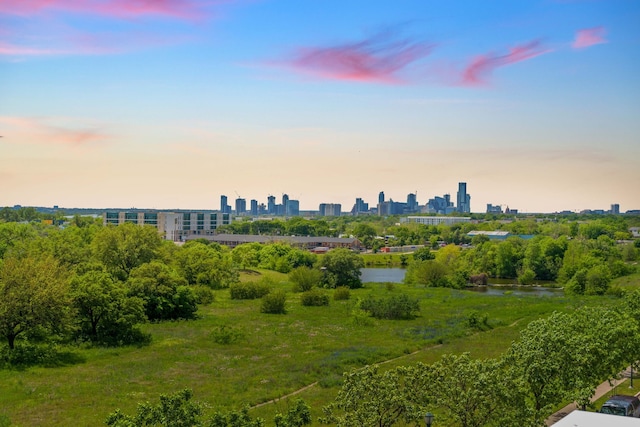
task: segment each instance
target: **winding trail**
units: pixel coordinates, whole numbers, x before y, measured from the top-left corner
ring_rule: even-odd
[[[250,407],[249,409],[253,409],[268,405],[273,404],[281,400],[286,399],[293,396],[303,392],[317,385],[318,381],[307,385],[290,393],[274,399],[260,403]],[[380,365],[388,363],[411,356],[419,353],[423,351],[441,347],[443,344],[437,344],[437,345],[414,351],[414,352],[406,354],[379,362],[372,364],[375,365]]]

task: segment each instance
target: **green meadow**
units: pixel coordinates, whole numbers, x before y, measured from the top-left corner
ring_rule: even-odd
[[[351,291],[351,299],[338,301],[332,299],[327,307],[305,307],[300,302],[300,294],[293,293],[285,275],[263,270],[242,273],[241,280],[258,280],[262,274],[270,275],[287,293],[287,313],[282,315],[260,313],[261,300],[231,300],[227,290],[216,291],[214,303],[199,308],[199,318],[195,320],[145,324],[143,329],[152,335],[152,341],[148,346],[115,348],[85,347],[63,347],[60,351],[69,353],[63,364],[53,367],[32,367],[21,370],[0,370],[0,426],[4,418],[16,426],[100,426],[108,414],[119,408],[128,413],[133,413],[139,401],[157,401],[158,396],[187,388],[193,388],[195,399],[208,405],[208,411],[236,409],[249,404],[252,416],[262,416],[271,426],[275,412],[287,410],[288,400],[284,397],[302,389],[296,396],[305,399],[312,407],[314,419],[321,415],[321,407],[331,401],[339,389],[343,372],[368,364],[383,363],[387,366],[436,361],[442,354],[470,352],[473,357],[494,357],[502,353],[518,336],[518,332],[532,320],[582,305],[619,304],[620,300],[609,297],[582,297],[519,295],[489,295],[463,290],[418,287],[400,284],[366,284],[364,288]],[[413,320],[378,320],[364,316],[357,308],[358,301],[370,295],[381,298],[403,293],[420,299],[420,315]],[[470,326],[469,317],[486,316],[487,322],[479,327]]]

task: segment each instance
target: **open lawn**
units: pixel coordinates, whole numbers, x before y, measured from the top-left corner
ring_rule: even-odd
[[[518,335],[518,331],[534,319],[584,304],[619,304],[613,297],[574,298],[561,296],[548,297],[507,295],[495,296],[449,289],[415,287],[404,285],[367,284],[365,288],[352,291],[350,301],[330,301],[329,307],[305,307],[300,304],[300,295],[292,293],[285,275],[268,272],[287,292],[287,315],[260,314],[260,300],[242,301],[230,299],[228,290],[215,291],[215,303],[200,308],[198,320],[147,324],[142,328],[153,335],[152,343],[145,347],[103,348],[71,348],[75,361],[65,366],[52,368],[34,367],[20,371],[0,370],[0,426],[4,414],[15,426],[100,426],[108,414],[118,408],[133,414],[138,402],[145,400],[156,401],[160,393],[169,394],[186,387],[194,389],[195,400],[208,403],[210,412],[216,409],[237,409],[246,404],[253,406],[284,396],[308,385],[318,383],[297,395],[312,405],[314,418],[320,415],[320,408],[333,399],[340,385],[342,372],[353,368],[389,360],[387,366],[437,360],[444,353],[471,352],[472,357],[495,357],[502,353]],[[353,312],[358,300],[372,294],[378,298],[403,293],[420,299],[421,315],[413,320],[376,320],[354,316]],[[252,408],[252,414],[266,418],[270,426],[277,410],[286,411],[287,400]],[[467,320],[472,312],[487,315],[490,329],[483,331],[470,329]],[[257,280],[261,274],[242,273],[241,280]],[[231,343],[220,344],[226,336]]]

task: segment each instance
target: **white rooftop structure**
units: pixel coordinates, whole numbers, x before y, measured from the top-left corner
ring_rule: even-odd
[[[594,412],[575,410],[563,418],[553,425],[555,427],[640,427],[640,419],[636,418],[605,414]]]

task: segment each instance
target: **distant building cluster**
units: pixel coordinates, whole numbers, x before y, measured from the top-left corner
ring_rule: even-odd
[[[350,212],[353,215],[366,215],[375,214],[385,216],[418,213],[443,214],[457,213],[471,213],[470,203],[471,197],[467,192],[467,183],[459,182],[455,206],[448,193],[441,197],[436,196],[428,201],[425,205],[421,206],[417,199],[417,193],[409,193],[405,202],[399,202],[391,199],[387,200],[383,191],[379,192],[377,204],[373,208],[361,198],[357,198]],[[269,195],[267,199],[267,204],[261,203],[254,199],[250,200],[250,209],[247,210],[246,200],[238,196],[235,202],[235,211],[228,203],[227,195],[220,196],[220,212],[240,216],[250,215],[255,216],[267,215],[272,216],[300,216],[299,201],[291,199],[287,194],[283,194],[281,203],[277,205],[275,196]],[[343,214],[342,205],[338,203],[321,203],[316,211],[310,211],[305,213],[323,216],[339,216]]]

